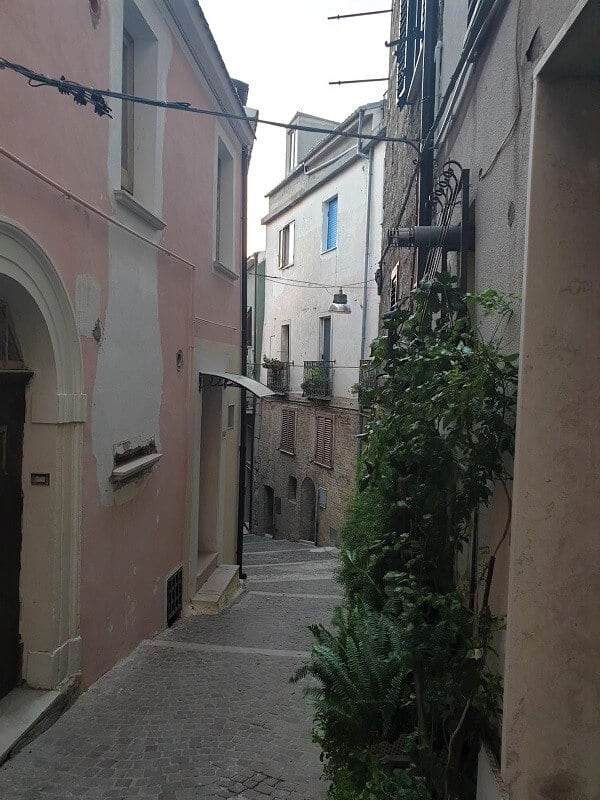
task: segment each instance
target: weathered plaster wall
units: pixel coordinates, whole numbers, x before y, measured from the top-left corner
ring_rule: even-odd
[[[274,514],[275,538],[299,539],[306,528],[305,511],[302,507],[301,492],[303,480],[307,477],[313,481],[316,490],[323,486],[327,493],[327,508],[318,510],[317,545],[339,544],[339,536],[354,489],[357,448],[355,436],[358,431],[358,415],[355,409],[332,406],[324,407],[301,401],[286,402],[276,399],[261,401],[256,430],[258,456],[254,482],[253,531],[261,536],[267,533],[266,522],[265,485],[273,488],[275,498],[280,498],[282,512]],[[315,464],[316,415],[322,413],[334,415],[334,447],[333,470]],[[296,451],[294,456],[280,451],[282,408],[294,408],[296,412]],[[296,499],[289,499],[289,476],[297,479]]]
[[[27,439],[23,473],[50,471],[51,488],[64,494],[63,511],[47,526],[49,502],[45,503],[48,541],[31,537],[36,505],[26,497],[24,516],[23,628],[37,654],[25,677],[36,685],[51,685],[79,669],[78,637],[81,633],[83,682],[87,684],[165,624],[165,579],[189,555],[186,544],[193,496],[188,470],[200,448],[200,436],[192,440],[192,407],[198,396],[193,349],[193,332],[226,351],[226,361],[235,372],[239,367],[239,281],[227,280],[212,271],[216,123],[209,118],[162,111],[140,117],[140,143],[147,150],[148,166],[141,174],[141,202],[167,225],[158,233],[116,202],[112,191],[120,188],[120,102],[111,100],[114,120],[102,119],[51,90],[32,91],[22,79],[6,71],[1,74],[3,117],[0,145],[105,212],[197,264],[196,270],[119,231],[0,156],[0,214],[28,230],[54,265],[67,298],[65,316],[79,333],[87,406],[72,426],[59,426],[54,443],[50,425],[37,427],[45,435]],[[41,12],[37,4],[27,1],[3,11],[0,45],[4,57],[23,63],[23,53],[33,54],[27,64],[49,75],[65,75],[89,84],[120,87],[123,0],[103,4],[100,19],[94,25],[86,2]],[[138,7],[157,43],[154,84],[147,92],[159,97],[185,97],[197,106],[210,107],[216,103],[208,85],[162,6],[150,0],[140,0]],[[150,475],[116,492],[109,482],[114,447],[120,442],[142,443],[153,437],[164,456]],[[235,452],[239,409],[236,405],[236,427],[225,434],[221,490],[230,498],[236,491]],[[68,496],[64,448],[77,452],[77,438],[83,439],[83,453],[72,464],[74,488],[81,484],[82,499]],[[31,359],[38,387],[53,358],[44,356],[44,336],[41,327]],[[235,507],[224,512],[224,557],[232,560],[235,538]],[[241,256],[239,197],[233,210],[232,233],[237,262]],[[240,142],[222,125],[236,157],[235,193],[241,189]],[[28,418],[48,407],[45,397],[29,391]],[[67,517],[74,527],[73,552],[67,552]],[[91,335],[97,321],[103,334],[98,344]],[[183,369],[176,370],[176,353],[183,352]],[[53,615],[44,621],[39,604]],[[29,331],[36,315],[30,308]],[[18,309],[29,307],[14,297]]]

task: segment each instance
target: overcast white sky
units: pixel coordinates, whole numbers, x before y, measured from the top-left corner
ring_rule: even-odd
[[[289,122],[298,110],[342,122],[358,105],[382,98],[386,83],[329,86],[328,81],[387,76],[389,52],[384,43],[389,37],[390,14],[328,21],[327,16],[389,8],[392,0],[233,0],[199,0],[231,76],[250,84],[248,105],[259,110],[261,117]],[[259,221],[267,210],[266,192],[283,178],[285,155],[285,130],[259,126],[252,156],[249,179],[248,254],[264,248],[264,230]]]

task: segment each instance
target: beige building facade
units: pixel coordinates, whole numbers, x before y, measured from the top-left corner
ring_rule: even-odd
[[[474,226],[474,240],[461,264],[460,252],[448,252],[448,264],[469,291],[495,289],[521,297],[504,339],[508,351],[519,351],[520,381],[510,537],[499,551],[491,600],[495,612],[506,617],[506,631],[499,636],[497,666],[504,679],[504,706],[499,728],[500,748],[483,747],[479,760],[478,800],[598,799],[600,793],[600,614],[597,599],[600,592],[599,506],[600,450],[597,410],[600,397],[598,243],[597,217],[600,206],[597,176],[600,153],[596,134],[600,64],[596,56],[600,24],[600,4],[597,0],[491,1],[430,2],[414,3],[415,12],[434,20],[433,55],[433,187],[449,161],[468,184],[468,222]],[[393,228],[421,224],[423,210],[410,147],[388,145],[381,272],[382,312],[422,278],[417,251],[399,247],[385,234]],[[388,134],[421,139],[424,55],[417,43],[412,63],[412,85],[398,88],[398,50],[391,50]],[[508,508],[501,491],[490,506],[480,512],[480,547],[491,547],[500,539]],[[391,40],[402,40],[402,3],[394,2]],[[463,210],[459,201],[453,211],[452,224],[461,224]]]

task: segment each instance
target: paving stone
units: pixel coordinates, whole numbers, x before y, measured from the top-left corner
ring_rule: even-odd
[[[0,798],[10,800],[257,800],[318,800],[325,795],[318,749],[311,741],[311,713],[300,687],[288,681],[303,660],[293,653],[309,650],[312,641],[306,626],[314,622],[328,623],[340,589],[328,575],[333,553],[313,550],[307,545],[247,536],[248,576],[245,595],[227,612],[214,617],[190,617],[162,635],[158,644],[142,644],[132,655],[100,679],[46,732],[0,768]],[[253,595],[252,588],[264,593],[330,595],[324,598]],[[193,649],[193,645],[210,645],[211,651]],[[303,562],[294,568],[288,562]]]

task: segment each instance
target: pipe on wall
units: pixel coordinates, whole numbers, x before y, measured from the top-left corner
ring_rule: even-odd
[[[241,338],[241,374],[245,376],[247,372],[247,262],[246,258],[247,240],[247,212],[248,172],[249,158],[247,148],[243,146],[241,157],[242,186],[241,209]],[[239,575],[242,579],[246,577],[243,571],[243,547],[245,491],[246,453],[246,390],[241,388],[240,407],[240,433],[239,456],[238,485],[237,534],[237,545],[236,552]]]

